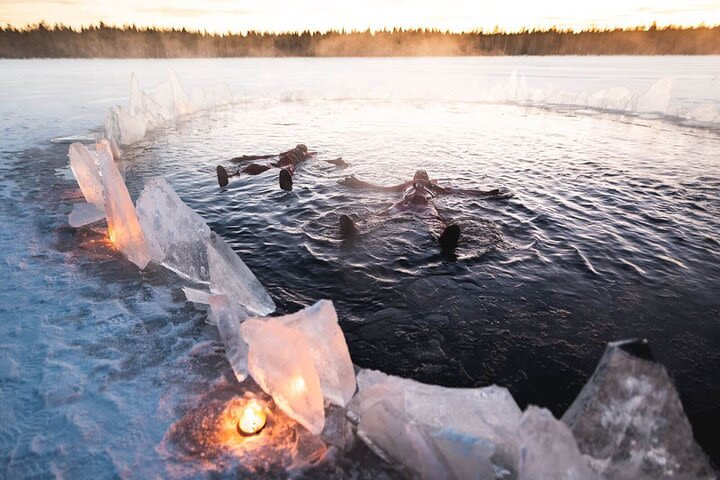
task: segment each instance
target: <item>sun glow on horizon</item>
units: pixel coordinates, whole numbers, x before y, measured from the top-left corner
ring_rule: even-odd
[[[124,2],[98,2],[86,0],[0,0],[0,23],[20,27],[44,21],[51,25],[56,23],[77,27],[95,24],[101,21],[110,25],[134,24],[141,27],[184,28],[215,33],[244,33],[251,30],[273,32],[296,31],[359,30],[393,28],[432,28],[457,32],[478,30],[491,31],[496,28],[506,31],[517,31],[523,29],[546,29],[554,26],[565,29],[607,28],[645,26],[655,22],[660,26],[670,25],[689,26],[720,24],[720,0],[691,0],[685,1],[659,0],[608,0],[590,3],[565,0],[551,0],[544,2],[522,0],[494,3],[471,0],[448,0],[441,2],[426,0],[367,0],[363,2],[337,2],[330,0],[311,0],[300,3],[287,0],[248,0],[244,1],[212,0],[201,2],[190,0],[128,0]]]

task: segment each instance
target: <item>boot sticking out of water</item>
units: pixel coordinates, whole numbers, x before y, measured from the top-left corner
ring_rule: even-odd
[[[344,236],[351,236],[360,233],[354,221],[347,215],[341,215],[339,219],[339,223],[340,233]]]
[[[285,169],[281,169],[279,175],[279,184],[280,188],[286,191],[291,191],[293,186],[292,176],[289,171]]]
[[[456,224],[451,224],[445,228],[443,232],[438,239],[438,243],[443,251],[448,252],[455,250],[458,244],[460,235],[460,227]]]
[[[217,169],[217,175],[218,183],[221,188],[223,188],[227,186],[229,182],[229,176],[227,170],[222,166],[218,165],[216,171]]]

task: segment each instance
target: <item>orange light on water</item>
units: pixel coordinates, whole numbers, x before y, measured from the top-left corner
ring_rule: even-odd
[[[266,416],[261,405],[256,400],[252,399],[248,403],[243,409],[237,425],[238,431],[244,436],[254,435],[260,432],[266,424]]]

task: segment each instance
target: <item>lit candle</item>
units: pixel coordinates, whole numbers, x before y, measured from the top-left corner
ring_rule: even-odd
[[[260,432],[266,424],[266,416],[261,405],[257,401],[253,399],[245,406],[243,410],[237,426],[238,430],[242,435],[247,436],[254,435]]]

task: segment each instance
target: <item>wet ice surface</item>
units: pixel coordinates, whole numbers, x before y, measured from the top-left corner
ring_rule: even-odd
[[[532,402],[561,415],[591,374],[607,341],[634,335],[648,336],[659,361],[669,368],[689,414],[718,406],[720,353],[718,290],[719,139],[716,131],[682,127],[673,121],[548,106],[541,109],[476,102],[485,84],[504,83],[514,68],[525,73],[529,83],[599,90],[619,85],[639,94],[665,75],[676,77],[672,98],[687,109],[718,101],[712,57],[697,59],[493,59],[254,61],[175,62],[178,77],[190,84],[209,84],[217,76],[247,100],[235,107],[200,114],[158,131],[124,153],[123,170],[134,201],[148,180],[162,174],[182,199],[224,237],[268,289],[281,313],[293,312],[322,298],[333,298],[355,364],[430,383],[462,387],[506,385],[520,406]],[[0,196],[2,258],[0,300],[0,473],[10,477],[61,473],[68,477],[230,474],[240,463],[233,454],[210,466],[190,450],[203,442],[186,432],[164,443],[183,423],[193,425],[221,410],[237,394],[216,326],[205,326],[205,314],[186,304],[176,275],[152,265],[142,274],[91,228],[72,230],[66,224],[78,187],[68,175],[67,143],[48,143],[48,137],[83,136],[103,123],[107,107],[127,98],[130,70],[151,85],[167,76],[162,62],[3,62],[0,115],[2,134]],[[422,223],[408,215],[374,223],[354,241],[342,241],[336,232],[337,217],[344,212],[362,218],[395,202],[395,196],[346,190],[335,183],[348,174],[383,183],[404,181],[417,168],[426,168],[432,177],[457,186],[507,186],[516,196],[502,203],[448,196],[437,201],[438,211],[464,228],[456,258],[441,256]],[[234,180],[226,190],[217,189],[213,168],[233,156],[280,151],[302,141],[320,152],[320,159],[343,157],[354,165],[341,171],[318,161],[301,167],[291,194],[278,190],[276,172]],[[349,471],[374,458],[362,448],[335,462]],[[75,84],[86,69],[98,75],[87,85]],[[278,75],[289,68],[298,75]]]

